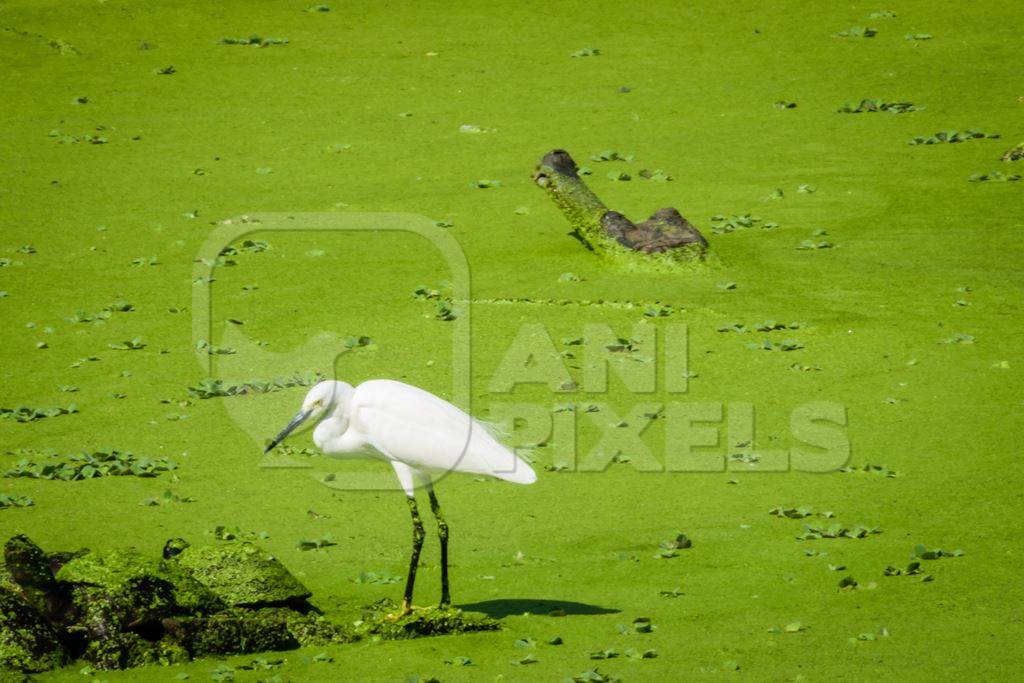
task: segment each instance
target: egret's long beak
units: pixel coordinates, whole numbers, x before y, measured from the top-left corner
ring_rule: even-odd
[[[264,454],[268,453],[281,442],[293,431],[303,423],[311,414],[312,410],[308,411],[300,411],[288,424],[271,442],[264,450]]]

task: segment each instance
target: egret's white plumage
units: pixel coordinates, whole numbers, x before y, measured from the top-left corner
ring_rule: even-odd
[[[449,603],[447,573],[447,546],[448,530],[432,487],[433,479],[438,473],[457,472],[491,476],[515,483],[530,484],[537,480],[531,466],[500,443],[484,426],[458,407],[424,390],[398,381],[381,379],[366,381],[355,387],[340,381],[321,381],[308,392],[300,412],[270,444],[265,452],[270,450],[308,419],[320,420],[313,434],[313,441],[322,452],[333,457],[369,457],[389,461],[408,497],[414,525],[414,548],[402,611],[408,612],[422,538],[422,527],[415,501],[415,489],[422,485],[428,489],[432,510],[438,519],[442,548],[442,604]]]
[[[432,474],[457,472],[491,476],[515,483],[531,484],[537,477],[528,464],[496,440],[484,426],[456,406],[420,388],[393,380],[379,379],[366,381],[355,387],[340,381],[323,381],[308,392],[302,407],[315,417],[318,412],[326,414],[313,433],[313,442],[326,455],[340,457],[379,457],[397,465],[403,464],[412,469],[420,483],[426,483]],[[408,494],[413,492],[402,482]]]

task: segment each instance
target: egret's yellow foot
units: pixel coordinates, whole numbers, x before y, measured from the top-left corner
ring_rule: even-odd
[[[413,611],[414,607],[410,605],[407,601],[403,600],[399,611],[394,613],[385,615],[386,620],[394,622],[408,615]]]

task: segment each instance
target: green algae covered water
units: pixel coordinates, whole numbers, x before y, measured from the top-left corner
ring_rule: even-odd
[[[390,642],[355,643],[281,653],[96,674],[108,680],[424,680],[673,680],[736,675],[758,680],[1013,678],[1021,656],[1020,540],[1021,333],[1024,162],[1000,159],[1024,138],[1019,27],[1024,14],[1010,3],[981,2],[953,10],[931,3],[653,3],[641,9],[615,3],[69,2],[0,3],[0,312],[1,326],[0,537],[25,532],[48,550],[131,546],[155,555],[171,536],[209,544],[254,539],[296,574],[328,617],[343,622],[380,598],[398,598],[408,555],[408,514],[387,468],[375,463],[326,461],[303,431],[283,454],[261,459],[262,445],[290,418],[316,375],[356,382],[383,376],[423,386],[500,425],[533,458],[540,480],[531,487],[452,476],[438,487],[450,525],[454,602],[503,620],[503,631]],[[674,272],[603,260],[584,249],[530,173],[541,156],[555,147],[570,150],[602,202],[636,220],[673,205],[710,239],[707,262]],[[428,533],[416,600],[427,605],[439,597],[438,545]],[[39,678],[80,680],[80,662]]]

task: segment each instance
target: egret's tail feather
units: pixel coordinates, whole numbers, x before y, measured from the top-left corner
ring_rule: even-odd
[[[537,476],[532,467],[521,458],[516,457],[514,468],[509,472],[496,472],[492,475],[507,482],[521,484],[531,484],[537,481]]]

